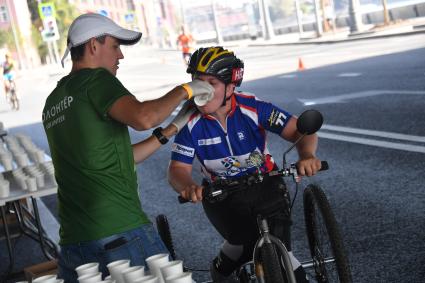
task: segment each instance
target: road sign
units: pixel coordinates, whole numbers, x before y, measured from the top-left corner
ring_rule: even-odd
[[[133,23],[134,21],[134,14],[132,13],[127,14],[125,15],[125,19],[126,23]]]
[[[46,2],[44,3],[39,3],[38,6],[40,18],[43,20],[47,17],[54,17],[56,16],[55,11],[54,3],[50,2]]]
[[[52,16],[48,17],[45,17],[43,20],[43,24],[44,28],[42,32],[42,37],[44,41],[54,41],[59,40],[60,37],[57,25],[56,19]]]

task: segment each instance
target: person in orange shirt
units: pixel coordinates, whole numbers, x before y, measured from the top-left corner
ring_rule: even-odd
[[[194,44],[195,41],[190,33],[188,33],[186,29],[183,25],[181,29],[182,33],[178,36],[177,40],[177,44],[180,48],[182,51],[183,60],[187,66],[192,54],[192,48]]]

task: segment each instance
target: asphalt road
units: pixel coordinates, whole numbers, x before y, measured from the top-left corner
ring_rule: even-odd
[[[425,52],[423,35],[327,45],[234,48],[238,55],[246,62],[246,75],[241,90],[251,92],[297,115],[306,109],[315,108],[323,113],[326,122],[320,133],[319,157],[329,162],[330,170],[303,180],[304,185],[311,182],[317,183],[325,190],[340,226],[351,264],[354,282],[422,282],[425,275],[425,194],[422,189],[425,180],[423,166],[425,162]],[[165,214],[169,219],[177,253],[190,268],[206,269],[220,247],[222,240],[209,224],[200,205],[187,204],[179,205],[173,192],[166,182],[166,167],[169,160],[171,144],[167,144],[138,168],[142,205],[153,221],[157,214]],[[143,48],[127,50],[133,60],[125,59],[118,75],[141,100],[160,95],[177,84],[188,80],[178,52]],[[53,67],[20,79],[23,101],[21,112],[10,112],[6,106],[0,107],[0,118],[12,133],[23,132],[29,134],[35,143],[48,150],[47,144],[40,122],[41,108],[48,91],[65,71],[57,72]],[[302,197],[299,193],[293,211],[294,254],[301,259],[306,259],[308,254],[302,215]],[[279,163],[282,159],[281,154],[290,145],[274,135],[269,135],[270,150]],[[55,216],[56,202],[54,196],[42,199]],[[138,141],[151,133],[131,131],[132,140]],[[195,280],[202,281],[208,279],[208,272],[194,272]],[[298,58],[303,60],[306,70],[297,73]],[[288,160],[296,161],[295,153],[290,153]],[[35,251],[34,261],[42,260]]]

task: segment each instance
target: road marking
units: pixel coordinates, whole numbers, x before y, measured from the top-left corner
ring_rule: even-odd
[[[339,77],[357,77],[362,75],[362,73],[342,73],[337,76]]]
[[[392,142],[369,139],[351,136],[341,135],[323,132],[318,132],[318,136],[321,138],[343,141],[361,144],[381,147],[401,150],[413,152],[425,153],[425,146],[412,145]]]
[[[294,78],[298,76],[294,74],[289,74],[285,75],[279,76],[279,78]]]
[[[403,140],[414,142],[421,142],[425,143],[425,137],[423,136],[419,136],[403,134],[381,131],[369,130],[346,127],[331,125],[326,124],[321,127],[322,130],[326,130],[344,132],[364,135],[380,137],[392,139]]]
[[[418,95],[425,95],[425,91],[420,91],[398,90],[372,90],[368,91],[364,91],[345,94],[314,99],[297,99],[306,106],[311,105],[323,104],[332,103],[339,103],[344,102],[347,100],[367,97],[381,95],[395,94]]]

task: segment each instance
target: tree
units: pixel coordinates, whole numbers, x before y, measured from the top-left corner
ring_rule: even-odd
[[[12,46],[14,46],[14,41],[13,34],[11,28],[4,30],[0,29],[0,48],[2,47],[6,47],[6,45],[8,49],[12,49]]]

